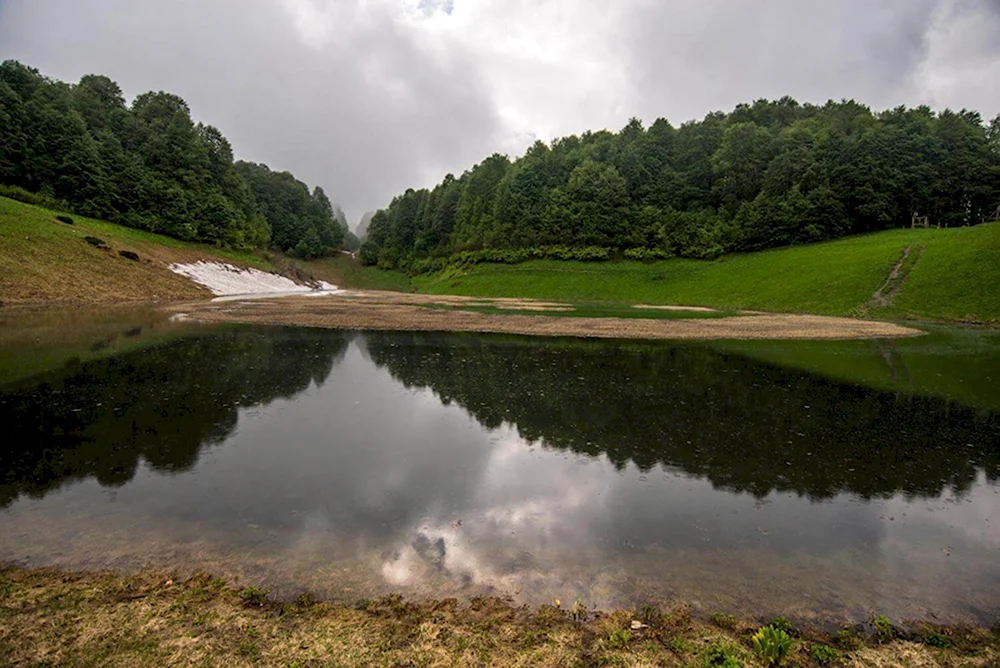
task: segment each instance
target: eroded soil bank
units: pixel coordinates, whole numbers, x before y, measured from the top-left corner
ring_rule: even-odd
[[[434,296],[376,291],[352,291],[345,294],[180,304],[168,308],[178,316],[204,322],[224,322],[371,330],[444,331],[606,338],[655,339],[807,339],[822,340],[907,337],[923,334],[920,330],[893,323],[827,316],[749,312],[707,318],[704,309],[690,308],[691,317],[652,318],[638,317],[572,317],[572,305],[521,299],[486,299],[452,296]],[[479,312],[483,309],[511,312],[505,313]],[[684,316],[683,309],[670,314]]]
[[[742,619],[720,613],[697,619],[686,607],[594,612],[564,602],[535,609],[515,607],[500,599],[450,600],[413,602],[394,597],[348,604],[315,601],[306,591],[290,602],[273,602],[264,591],[253,586],[233,585],[204,574],[183,581],[167,573],[147,572],[131,576],[71,573],[0,566],[0,652],[9,665],[254,665],[299,666],[339,665],[598,666],[764,665],[753,651],[751,636],[765,620]],[[783,666],[995,666],[1000,659],[1000,637],[996,629],[908,624],[904,630],[874,616],[875,623],[830,633],[790,627],[791,648]]]

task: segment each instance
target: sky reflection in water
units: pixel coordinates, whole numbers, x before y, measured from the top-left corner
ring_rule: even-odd
[[[158,566],[215,572],[269,586],[283,596],[302,591],[348,600],[395,591],[414,596],[502,594],[527,603],[581,600],[590,607],[690,602],[704,609],[781,614],[821,621],[857,619],[874,609],[897,617],[989,620],[1000,611],[999,415],[940,399],[879,391],[761,362],[728,350],[691,345],[529,339],[516,337],[374,333],[248,328],[206,331],[106,359],[78,364],[0,393],[0,414],[14,430],[13,446],[0,458],[0,559],[83,568]]]

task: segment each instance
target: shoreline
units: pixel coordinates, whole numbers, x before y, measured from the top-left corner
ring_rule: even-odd
[[[993,666],[1000,660],[1000,627],[946,626],[916,621],[903,627],[874,613],[869,622],[831,632],[792,626],[785,620],[748,619],[718,611],[703,617],[684,604],[664,611],[647,605],[638,610],[591,611],[569,601],[531,608],[497,598],[410,601],[394,595],[349,604],[319,601],[304,591],[291,602],[273,601],[265,590],[252,585],[239,586],[205,574],[182,579],[166,571],[145,571],[132,575],[74,572],[0,564],[0,652],[14,663],[74,663],[100,660],[120,665],[214,662],[220,665],[553,665],[763,665],[754,654],[751,637],[762,624],[788,625],[793,644],[784,665],[801,666],[938,665]]]
[[[755,311],[728,313],[697,307],[646,308],[629,317],[579,317],[572,315],[575,306],[569,303],[511,298],[482,298],[371,291],[347,291],[338,295],[289,296],[275,299],[234,298],[224,302],[191,302],[164,306],[174,316],[204,323],[236,323],[345,329],[498,333],[544,336],[568,336],[598,338],[693,340],[756,339],[839,340],[922,336],[924,331],[896,323],[819,315],[766,313]],[[642,317],[650,312],[664,317]]]

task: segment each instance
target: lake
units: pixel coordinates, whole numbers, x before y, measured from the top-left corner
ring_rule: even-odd
[[[32,324],[6,322],[0,346],[0,418],[8,433],[0,457],[0,561],[79,569],[207,571],[290,598],[302,591],[345,602],[396,592],[413,597],[500,595],[525,604],[580,601],[590,608],[688,603],[703,611],[782,616],[821,624],[859,621],[872,610],[895,618],[992,623],[1000,607],[1000,333],[932,327],[929,336],[901,341],[688,343],[578,340],[485,335],[388,333],[168,323],[152,313],[116,312],[89,320],[79,313]]]

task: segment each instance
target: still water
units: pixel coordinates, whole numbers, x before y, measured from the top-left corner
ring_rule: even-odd
[[[823,624],[860,619],[873,610],[901,619],[992,622],[1000,611],[1000,402],[1000,342],[995,334],[941,334],[909,342],[671,344],[466,335],[340,332],[304,329],[225,327],[170,332],[108,352],[97,349],[0,385],[0,421],[6,432],[0,455],[0,561],[83,569],[172,568],[185,573],[204,570],[290,597],[300,592],[346,601],[393,592],[419,597],[498,595],[529,604],[580,599],[588,608],[688,602],[700,610],[782,615]]]

